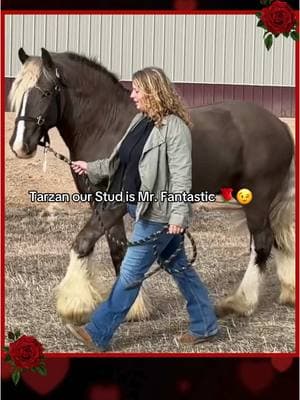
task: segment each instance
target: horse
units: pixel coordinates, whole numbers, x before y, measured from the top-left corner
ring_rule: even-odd
[[[258,105],[242,102],[232,102],[199,107],[190,109],[192,121],[192,193],[204,192],[219,193],[222,187],[231,187],[234,199],[241,188],[248,188],[253,193],[253,201],[242,206],[251,238],[250,259],[244,276],[235,292],[216,303],[216,311],[219,316],[235,313],[246,316],[251,315],[257,307],[261,284],[271,252],[274,257],[281,286],[280,303],[293,305],[295,301],[294,198],[294,142],[288,126],[273,114]],[[42,47],[40,56],[28,56],[22,48],[18,52],[22,67],[13,84],[9,96],[11,105],[17,112],[14,130],[10,140],[10,147],[18,158],[30,158],[34,156],[41,138],[47,139],[49,128],[56,127],[69,150],[71,160],[83,160],[90,161],[108,157],[116,144],[122,137],[137,111],[129,95],[129,91],[123,87],[116,76],[96,61],[75,53],[51,53]],[[56,289],[56,310],[63,320],[79,324],[85,322],[97,304],[103,300],[94,282],[90,259],[96,242],[102,235],[106,235],[116,275],[118,275],[126,248],[119,245],[117,240],[127,242],[123,220],[126,210],[125,205],[105,210],[93,205],[91,216],[72,244],[69,265],[65,276]],[[142,289],[128,319],[150,318],[151,313],[151,303]],[[78,191],[82,193],[99,190],[105,191],[107,183],[106,178],[95,188],[86,177],[74,174],[71,170]]]

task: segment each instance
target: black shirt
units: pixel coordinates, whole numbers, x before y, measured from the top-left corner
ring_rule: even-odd
[[[139,161],[141,157],[144,146],[154,126],[154,121],[147,117],[145,117],[130,131],[122,143],[119,150],[120,164],[119,170],[116,173],[121,174],[122,190],[125,192],[131,193],[135,195],[135,199],[132,203],[137,204],[137,194],[140,188],[141,182],[138,167]]]

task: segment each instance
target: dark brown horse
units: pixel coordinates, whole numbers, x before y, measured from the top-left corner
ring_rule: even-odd
[[[259,285],[272,249],[275,256],[281,287],[280,301],[284,303],[294,303],[294,203],[294,151],[293,140],[287,126],[271,113],[254,104],[236,102],[192,109],[191,114],[194,126],[192,130],[193,148],[193,193],[205,192],[218,193],[221,187],[232,187],[234,197],[240,188],[249,188],[253,194],[253,202],[244,206],[248,227],[253,240],[249,264],[241,284],[235,293],[218,304],[217,309],[220,314],[235,312],[245,315],[251,314],[258,302]],[[109,156],[113,148],[125,132],[136,111],[129,97],[128,91],[124,89],[115,76],[99,64],[84,57],[71,53],[51,54],[42,48],[42,57],[30,57],[20,48],[19,57],[23,66],[13,85],[10,95],[12,104],[18,113],[10,145],[15,154],[21,158],[34,157],[40,139],[47,136],[48,129],[56,126],[69,150],[71,159],[91,161]],[[73,243],[70,264],[57,292],[57,306],[59,314],[65,319],[82,322],[101,299],[98,290],[94,285],[88,261],[96,242],[104,232],[95,211]],[[125,207],[119,207],[102,213],[102,218],[110,232],[117,240],[125,241],[125,232],[123,222]],[[116,245],[107,237],[114,266],[117,274],[124,254],[124,249]],[[78,191],[105,190],[107,182],[103,181],[102,186],[92,187],[83,176],[73,175]],[[148,317],[149,305],[145,304],[141,294],[132,317]]]

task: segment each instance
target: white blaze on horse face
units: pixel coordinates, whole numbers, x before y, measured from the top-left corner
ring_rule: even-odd
[[[27,157],[29,156],[25,154],[23,150],[23,143],[25,128],[25,122],[24,120],[20,120],[17,124],[16,135],[12,148],[15,153],[20,157]],[[28,95],[29,93],[27,90],[24,95],[21,105],[21,109],[19,117],[23,117],[25,116],[25,112],[28,99]]]

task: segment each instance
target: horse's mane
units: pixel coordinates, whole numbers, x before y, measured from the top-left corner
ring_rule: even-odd
[[[66,52],[68,53],[64,53],[69,59],[87,66],[95,70],[100,72],[110,79],[116,84],[120,84],[119,80],[116,75],[110,72],[102,65],[93,58],[88,58],[82,55],[80,55],[76,53],[70,52]]]
[[[35,86],[43,71],[42,60],[38,57],[32,57],[29,61],[24,64],[15,79],[9,94],[9,101],[11,109],[17,112],[20,108],[24,92]],[[110,72],[103,66],[94,59],[90,59],[84,56],[71,52],[64,53],[53,54],[54,62],[57,58],[60,62],[63,57],[87,67],[99,72],[113,83],[119,85],[122,90],[129,92],[120,83],[116,75]]]
[[[32,58],[29,62],[25,63],[16,77],[11,88],[9,95],[9,100],[11,111],[15,110],[17,113],[20,108],[23,96],[26,91],[31,88],[35,86],[42,72],[42,63],[40,58]]]

